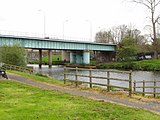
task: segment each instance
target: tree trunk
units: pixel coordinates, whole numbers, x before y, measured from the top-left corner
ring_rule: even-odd
[[[158,59],[158,43],[156,33],[156,22],[154,20],[154,11],[152,11],[152,18],[153,32],[153,44],[154,54],[154,58],[157,59]]]

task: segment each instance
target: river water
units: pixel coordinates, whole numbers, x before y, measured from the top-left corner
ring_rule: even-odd
[[[63,80],[64,76],[63,74],[64,70],[63,66],[52,66],[52,68],[48,68],[48,66],[47,65],[43,65],[42,68],[43,69],[39,69],[38,65],[29,65],[27,66],[32,66],[34,68],[34,72],[39,73],[46,74],[54,78],[59,80]],[[132,81],[136,81],[149,80],[160,80],[160,71],[156,72],[148,71],[133,71],[132,74]],[[110,77],[115,78],[119,78],[128,79],[128,75],[126,74],[112,73],[111,72]],[[129,84],[125,82],[115,81],[111,81],[111,84],[114,85],[119,85],[125,87],[129,86],[127,85]],[[92,72],[92,75],[97,76],[106,76],[106,73],[104,72],[100,72],[99,70]],[[93,82],[104,83],[106,83],[106,80],[102,79],[93,79]],[[88,81],[89,81],[89,78],[83,77],[78,77],[79,80]],[[82,74],[89,75],[89,72],[87,71],[79,71],[79,74]],[[74,80],[75,78],[75,76],[66,76],[70,79]],[[152,86],[154,84],[152,83],[147,83],[146,85]],[[153,91],[153,88],[152,90],[148,88],[148,89],[145,90],[147,91]],[[155,90],[160,92],[160,89],[158,88]],[[157,85],[160,86],[160,82],[158,82]],[[138,91],[139,91],[143,90],[139,88]],[[70,73],[72,73],[75,71],[70,71]]]

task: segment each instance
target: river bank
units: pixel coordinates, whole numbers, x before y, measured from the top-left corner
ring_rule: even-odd
[[[141,61],[124,62],[117,62],[102,64],[98,65],[97,68],[104,69],[117,69],[130,70],[134,70],[149,71],[160,71],[160,60],[143,60]]]
[[[95,100],[100,100],[100,102],[103,102],[103,107],[106,102],[108,103],[108,101],[116,103],[127,106],[135,107],[144,109],[158,113],[159,113],[159,101],[150,99],[144,100],[146,99],[139,99],[135,98],[135,96],[131,98],[127,97],[125,97],[125,95],[120,94],[116,94],[114,91],[114,94],[110,94],[103,91],[102,92],[89,89],[80,89],[71,87],[71,89],[68,85],[66,86],[57,83],[58,81],[47,77],[43,77],[26,73],[17,72],[13,71],[10,71],[9,78],[15,81],[18,81],[19,84],[22,83],[23,83],[41,88],[42,89],[52,90],[52,93],[54,90],[58,91],[63,94],[64,92],[67,93],[74,95],[77,95],[73,97],[75,98],[78,95],[85,97],[94,99]],[[107,110],[112,111],[112,109],[114,106],[114,111],[119,114],[117,110],[119,109],[115,108],[115,105],[110,107],[112,108],[107,108]],[[16,85],[16,89],[9,89],[12,93],[16,93],[12,91],[18,89]],[[13,84],[10,86],[8,86],[9,84],[8,82],[7,85],[8,87],[12,88]],[[27,88],[28,88],[32,91],[34,91],[33,88],[29,88],[29,85]],[[139,114],[136,112],[140,111],[137,109],[134,113]],[[82,101],[84,105],[84,101],[86,107],[86,103],[83,99]],[[33,94],[35,99],[40,97],[35,97],[35,94]],[[17,86],[21,86],[20,90],[21,89],[22,89],[22,84]],[[47,98],[49,98],[47,96],[40,99]],[[74,100],[78,100],[80,103],[80,99],[74,99]],[[19,105],[23,105],[23,110],[24,108],[24,103]],[[127,108],[123,106],[123,110]],[[37,91],[36,92],[36,96],[38,91],[42,92],[39,90]],[[28,95],[28,93],[24,94],[22,95]],[[49,95],[52,96],[56,97],[55,95]],[[12,96],[15,97],[17,100],[17,97],[16,96]],[[63,99],[62,98],[64,97],[57,97]],[[127,116],[127,120],[129,117],[130,116]],[[14,82],[10,80],[9,82]],[[122,112],[122,109],[119,110]],[[45,95],[47,95],[46,93],[45,91]],[[29,96],[30,97],[31,97],[30,93]],[[66,102],[66,98],[64,101]],[[47,100],[43,100],[41,101],[45,101]],[[67,111],[70,110],[69,108]],[[5,89],[6,87],[6,86],[4,87]],[[26,88],[27,87],[23,87],[24,88]],[[80,104],[81,106],[82,104],[82,103]],[[128,111],[131,112],[131,110]],[[142,116],[144,114],[143,112]],[[44,97],[44,92],[43,95]],[[90,101],[89,104],[91,101],[90,99]],[[144,118],[145,119],[146,115]],[[151,117],[150,115],[149,118]],[[25,89],[24,91],[26,91]],[[11,94],[10,92],[9,94]],[[58,96],[60,96],[59,94]],[[23,102],[22,100],[21,102]],[[77,105],[77,101],[76,102]],[[155,120],[155,118],[153,119]],[[55,83],[57,84],[54,84]],[[53,99],[52,100],[53,102]],[[69,100],[70,102],[70,99]],[[26,100],[25,101],[26,103]],[[95,102],[94,103],[95,105]],[[70,103],[69,104],[70,106]],[[125,115],[126,117],[126,114]],[[155,114],[154,115],[155,117]],[[134,116],[135,118],[135,115]]]
[[[96,64],[96,62],[90,62],[92,63],[87,65],[81,64],[82,65],[74,64],[66,64],[66,66],[75,67],[93,68],[104,69],[113,69],[128,70],[132,70],[149,71],[160,71],[160,60],[142,60],[140,61],[121,62],[116,62],[108,63]],[[55,58],[55,56],[51,59],[53,60],[52,64],[55,65],[62,65],[64,64],[61,59],[61,58],[62,57],[57,55]],[[42,60],[42,64],[44,65],[48,65],[48,57],[44,57]],[[29,62],[29,64],[37,64],[40,62],[36,60],[36,61]]]

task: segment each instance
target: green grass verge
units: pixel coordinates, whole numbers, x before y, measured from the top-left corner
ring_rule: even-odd
[[[57,80],[48,76],[40,74],[32,74],[21,72],[9,70],[7,70],[7,72],[19,75],[24,76],[26,77],[24,78],[27,78],[37,81],[50,83],[57,84],[62,84],[60,85],[64,84],[64,81],[62,80]]]
[[[43,90],[42,89],[23,84],[11,81],[6,81],[2,80],[1,82],[0,80],[0,120],[36,120],[34,119],[43,120],[159,120],[160,116],[150,112],[143,110],[134,108],[126,107],[115,104],[97,101],[64,93],[55,91]]]
[[[58,65],[63,64],[62,60],[62,56],[60,55],[53,55],[52,58],[52,64],[54,65]],[[47,65],[48,65],[48,56],[46,56],[42,58],[42,64]],[[38,64],[39,62],[39,60],[34,60],[29,62],[31,64]]]
[[[58,63],[58,61],[62,61],[62,56],[60,55],[54,55],[52,56],[52,60],[53,62],[57,61]],[[43,62],[48,63],[48,56],[44,57],[42,59]],[[59,59],[60,60],[58,60],[58,59]]]
[[[152,71],[160,71],[160,60],[143,60],[141,61],[125,62],[116,62],[112,63],[104,64],[99,65],[98,68],[107,69],[128,69],[137,70]]]

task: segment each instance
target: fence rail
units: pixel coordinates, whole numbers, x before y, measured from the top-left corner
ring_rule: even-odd
[[[159,93],[160,95],[160,92],[157,91],[157,89],[160,89],[160,84],[160,80],[154,80],[150,81],[152,80],[147,81],[143,80],[144,81],[135,81],[133,82],[134,86],[133,85],[134,93],[139,93],[143,95],[141,96],[145,96],[146,94],[150,94],[154,96],[155,98]],[[145,83],[150,83],[153,85],[148,85]],[[146,89],[149,89],[153,91],[146,91]],[[141,89],[141,91],[137,91],[137,89]],[[159,84],[157,84],[158,82]]]
[[[93,73],[95,70],[96,69],[91,69],[77,68],[79,67],[74,68],[64,67],[64,84],[66,84],[66,82],[74,82],[77,87],[79,83],[85,83],[89,84],[89,87],[92,88],[94,84],[95,85],[106,86],[108,91],[110,91],[112,87],[127,90],[129,91],[129,96],[132,96],[132,71],[124,71],[108,70],[99,70],[99,72],[105,72],[106,74],[106,76],[97,76],[93,75]],[[110,76],[110,73],[115,73],[128,74],[128,79],[118,78],[114,78]],[[111,81],[115,81],[126,82],[128,83],[128,86],[126,87],[118,85],[115,85],[111,84]],[[93,82],[93,78],[102,79],[106,80],[106,81],[105,85],[104,83]],[[79,77],[84,77],[89,78],[89,81],[85,81],[79,80]],[[79,74],[79,71],[88,71],[88,75],[84,75],[83,73]],[[68,78],[68,75],[73,76],[74,76],[74,81],[72,78],[72,80]],[[69,70],[71,70],[75,72],[76,73],[68,73]]]
[[[33,68],[29,67],[24,67],[13,65],[7,64],[3,64],[2,67],[2,69],[7,70],[14,70],[22,72],[33,73]]]

